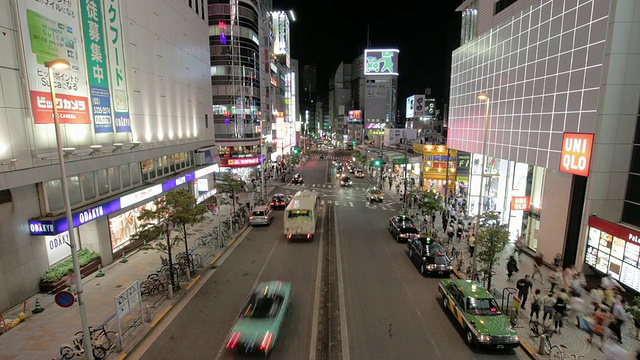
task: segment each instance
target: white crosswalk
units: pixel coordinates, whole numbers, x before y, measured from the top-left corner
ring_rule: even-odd
[[[324,206],[326,204],[332,204],[335,206],[350,207],[352,208],[358,206],[358,202],[349,201],[335,200],[328,200],[320,199],[321,206]],[[364,202],[366,208],[371,209],[380,209],[388,211],[396,211],[395,207],[391,206],[391,204],[369,204],[368,202]]]

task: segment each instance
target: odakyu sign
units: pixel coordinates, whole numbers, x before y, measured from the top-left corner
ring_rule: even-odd
[[[72,222],[74,227],[77,227],[132,205],[137,202],[146,201],[161,194],[159,184],[150,188],[146,188],[99,205],[76,212],[72,214]],[[33,219],[29,220],[29,226],[30,234],[35,236],[40,235],[56,235],[68,231],[68,225],[65,216],[54,220],[47,220]],[[192,172],[167,181],[160,185],[163,193],[197,179],[196,172]],[[197,171],[200,176],[206,175],[202,170],[208,169],[212,173],[216,167],[210,166]]]

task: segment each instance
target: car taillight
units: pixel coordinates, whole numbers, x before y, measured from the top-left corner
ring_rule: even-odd
[[[264,336],[259,348],[260,351],[268,351],[269,347],[270,347],[273,335],[272,333],[268,332],[264,335]]]
[[[232,334],[227,343],[226,348],[229,349],[234,349],[236,346],[238,342],[240,337],[241,337],[241,333],[240,332],[236,332]]]
[[[311,239],[311,234],[307,234],[307,239]]]
[[[264,219],[267,220],[268,218],[268,216],[264,216]]]

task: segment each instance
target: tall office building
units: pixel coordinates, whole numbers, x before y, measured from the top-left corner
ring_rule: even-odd
[[[221,157],[220,166],[240,176],[256,176],[263,161],[276,160],[278,156],[289,153],[296,140],[294,110],[297,106],[295,87],[296,79],[291,66],[290,49],[290,13],[282,11],[271,11],[271,1],[237,0],[209,0],[209,14],[211,57],[211,79],[216,143]],[[243,158],[243,160],[228,162],[234,158]]]
[[[304,64],[302,72],[302,79],[301,102],[300,101],[301,111],[306,129],[311,134],[316,134],[316,121],[315,104],[317,100],[317,70],[315,64]]]
[[[531,0],[509,1],[478,0],[464,2],[458,9],[462,14],[461,46],[453,53],[451,83],[448,146],[473,153],[471,161],[472,173],[468,183],[459,183],[467,190],[472,214],[477,214],[479,207],[500,212],[504,223],[508,223],[512,240],[521,235],[530,250],[542,253],[550,260],[556,253],[563,254],[565,265],[571,264],[609,274],[624,284],[640,292],[638,260],[640,232],[640,115],[640,75],[638,71],[640,4],[634,0],[599,0],[571,1]]]
[[[0,26],[3,30],[3,49],[0,56],[0,139],[0,284],[0,308],[8,308],[37,292],[39,278],[49,266],[70,256],[69,238],[61,186],[57,147],[64,147],[67,178],[74,233],[80,248],[99,252],[103,266],[109,264],[123,252],[142,245],[130,238],[139,228],[137,214],[171,188],[186,187],[197,197],[209,197],[215,158],[210,152],[214,136],[212,120],[207,11],[204,1],[134,1],[104,0],[91,2],[96,7],[80,6],[86,2],[68,0],[50,5],[35,0],[0,1]],[[57,59],[69,61],[69,70],[53,70],[53,84],[56,94],[62,142],[58,145],[55,137],[52,96],[45,63]]]

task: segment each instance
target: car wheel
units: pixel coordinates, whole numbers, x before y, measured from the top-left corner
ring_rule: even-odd
[[[413,258],[413,249],[411,249],[413,248],[409,249],[409,256],[412,260]]]
[[[473,334],[469,328],[467,328],[466,331],[466,340],[469,345],[473,345]]]
[[[426,272],[426,267],[424,263],[423,262],[420,266],[420,273],[423,275],[425,275],[427,271]]]
[[[443,306],[444,308],[448,308],[448,299],[445,294],[444,296],[443,294]]]
[[[395,239],[397,243],[398,242],[399,244],[400,240],[400,235],[398,235],[400,234],[396,235]]]

